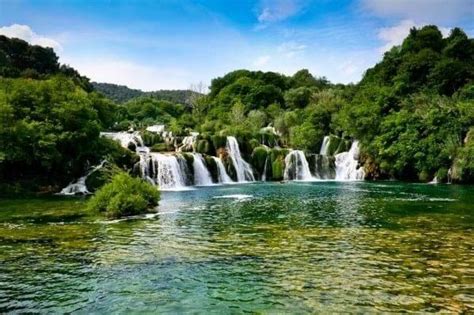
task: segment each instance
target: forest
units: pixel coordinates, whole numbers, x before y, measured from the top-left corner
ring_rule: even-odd
[[[426,182],[435,177],[444,182],[449,176],[455,183],[474,183],[474,40],[455,27],[445,39],[436,25],[412,29],[402,44],[385,53],[382,60],[366,71],[360,83],[345,85],[332,83],[324,77],[318,77],[303,69],[290,76],[272,72],[237,70],[212,80],[208,94],[188,91],[143,92],[109,84],[93,84],[73,68],[58,63],[58,58],[53,49],[30,45],[22,40],[0,36],[0,174],[1,192],[38,191],[54,191],[83,174],[91,165],[95,165],[105,158],[124,169],[132,169],[137,157],[134,153],[121,147],[118,143],[100,136],[100,131],[143,130],[149,125],[163,124],[177,137],[187,136],[191,131],[198,132],[198,152],[207,153],[217,150],[220,137],[235,136],[248,157],[258,145],[264,144],[318,153],[324,136],[330,135],[345,140],[360,140],[361,163],[365,169],[367,179],[391,179]],[[159,150],[171,150],[160,139],[143,132],[144,140]]]

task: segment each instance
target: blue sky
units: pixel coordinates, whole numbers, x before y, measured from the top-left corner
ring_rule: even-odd
[[[317,76],[325,76],[334,82],[358,82],[365,70],[380,60],[384,51],[402,40],[413,25],[437,24],[445,34],[454,26],[461,26],[470,36],[474,36],[474,0],[261,0],[257,1],[181,0],[104,1],[98,0],[49,0],[24,1],[20,0],[0,0],[0,34],[24,39],[34,44],[53,47],[60,57],[60,61],[71,65],[95,81],[116,83],[146,90],[186,88],[199,82],[209,84],[211,79],[233,70],[242,68],[291,74],[305,67]]]

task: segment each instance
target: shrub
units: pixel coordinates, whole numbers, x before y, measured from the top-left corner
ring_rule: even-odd
[[[89,210],[103,212],[108,218],[117,218],[125,216],[141,214],[149,212],[152,208],[158,205],[160,195],[158,189],[141,179],[132,177],[124,171],[113,176],[111,181],[98,190],[94,196],[89,200],[87,206]]]
[[[265,146],[261,146],[254,148],[254,149],[251,156],[251,163],[254,169],[258,171],[259,174],[262,174],[265,167],[266,160],[268,155],[268,148]]]
[[[154,152],[163,152],[168,151],[170,150],[169,146],[165,143],[156,143],[158,144],[154,144],[151,148],[151,151]]]

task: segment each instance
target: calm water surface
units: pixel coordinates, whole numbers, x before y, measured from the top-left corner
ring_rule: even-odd
[[[163,192],[158,215],[151,217],[109,222],[85,212],[83,199],[0,200],[0,312],[26,312],[127,313],[144,312],[175,313],[243,313],[247,312],[276,313],[413,311],[424,312],[474,312],[474,187],[449,185],[423,185],[386,182],[374,183],[320,183],[254,184],[213,187],[181,192]]]

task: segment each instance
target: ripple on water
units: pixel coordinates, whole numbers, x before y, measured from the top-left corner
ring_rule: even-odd
[[[15,219],[0,226],[0,312],[73,312],[90,313],[136,312],[171,313],[198,312],[234,313],[251,312],[274,313],[355,312],[474,312],[473,282],[474,278],[472,188],[451,189],[387,183],[382,186],[368,183],[344,183],[326,182],[310,184],[260,184],[205,188],[183,192],[163,193],[157,216],[118,221],[108,225],[94,218],[72,221],[67,224],[46,224],[41,220],[26,223],[17,218],[25,208],[12,215]],[[407,198],[423,198],[418,202],[405,202]]]

